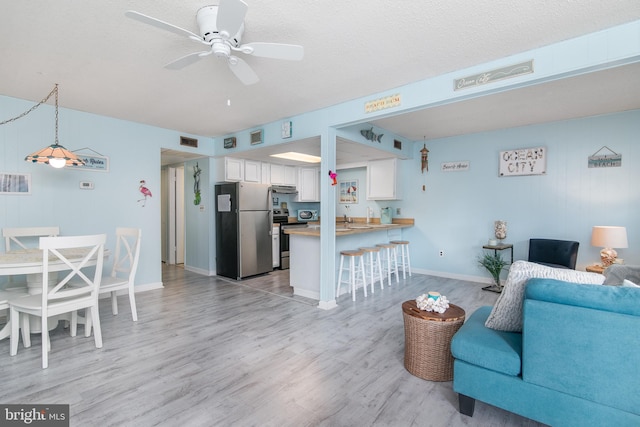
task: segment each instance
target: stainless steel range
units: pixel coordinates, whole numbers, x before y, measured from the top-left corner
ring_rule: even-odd
[[[289,213],[288,209],[277,208],[273,210],[273,222],[280,224],[280,270],[289,269],[290,246],[289,245],[289,235],[284,232],[285,230],[293,228],[303,228],[307,226],[306,222],[289,222]]]

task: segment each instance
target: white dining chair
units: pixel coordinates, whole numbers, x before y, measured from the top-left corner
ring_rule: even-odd
[[[60,232],[59,227],[6,227],[2,229],[2,235],[5,241],[5,252],[9,252],[13,250],[27,250],[38,247],[39,237],[49,237],[58,236]],[[8,282],[4,289],[19,289],[26,287],[26,280],[20,276],[8,276]]]
[[[5,251],[8,252],[12,250],[12,244],[14,245],[13,250],[18,248],[26,250],[29,249],[29,240],[33,240],[33,238],[58,236],[60,234],[59,227],[7,227],[2,229],[2,234],[5,241]],[[37,245],[32,245],[33,247],[37,247]]]
[[[9,300],[15,298],[27,295],[27,291],[26,287],[24,288],[14,288],[6,290],[0,290],[0,316],[5,316],[6,318],[5,324],[0,330],[0,340],[10,337],[11,325],[11,320],[9,316]]]
[[[139,260],[142,229],[134,228],[118,227],[116,230],[116,245],[113,266],[110,274],[102,276],[99,294],[110,294],[113,315],[118,315],[117,292],[123,290],[127,290],[133,321],[138,321],[135,297],[134,281]],[[87,317],[83,317],[76,314],[71,317],[71,334],[75,336],[77,329],[77,324],[85,324],[85,335],[88,337],[91,329],[91,319]]]
[[[48,318],[67,313],[74,313],[82,309],[86,309],[86,315],[92,319],[96,349],[102,347],[102,340],[98,307],[98,293],[102,276],[104,249],[106,234],[99,235],[54,237],[41,237],[39,247],[43,252],[42,294],[29,295],[9,300],[11,324],[10,349],[10,356],[17,355],[19,326],[23,328],[23,341],[25,347],[30,347],[30,336],[29,315],[41,317],[42,355],[42,368],[48,368],[48,350],[50,346],[48,330]],[[49,280],[49,261],[59,261],[67,265],[70,271],[63,279],[50,287]],[[87,276],[81,269],[94,263],[95,267],[92,275]],[[66,286],[71,279],[79,279],[83,284],[72,287]]]
[[[100,294],[110,293],[111,297],[113,315],[118,315],[117,296],[117,291],[122,290],[127,290],[132,314],[133,321],[138,321],[134,288],[134,281],[138,265],[140,252],[141,236],[142,230],[137,228],[131,228],[119,227],[115,230],[117,239],[113,267],[109,276],[103,276],[100,288]]]

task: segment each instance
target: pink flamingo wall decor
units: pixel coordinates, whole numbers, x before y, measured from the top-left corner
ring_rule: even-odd
[[[151,192],[145,185],[146,184],[145,180],[141,180],[140,182],[139,189],[140,193],[144,196],[143,199],[139,199],[138,202],[142,202],[142,206],[143,208],[146,204],[147,197],[152,197],[152,193]]]

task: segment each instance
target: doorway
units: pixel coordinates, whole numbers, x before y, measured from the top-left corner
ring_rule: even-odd
[[[161,172],[162,184],[162,211],[161,215],[162,229],[162,261],[167,264],[184,264],[185,250],[184,185],[184,166],[169,166],[163,168]]]

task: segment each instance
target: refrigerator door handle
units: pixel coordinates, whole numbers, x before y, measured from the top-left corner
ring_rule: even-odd
[[[270,203],[272,203],[272,189],[271,185],[268,189],[267,196],[268,196],[267,201],[267,206],[270,206]],[[268,212],[269,217],[269,221],[273,226],[273,209],[269,209]],[[273,233],[273,227],[271,227],[269,233],[272,237]]]

